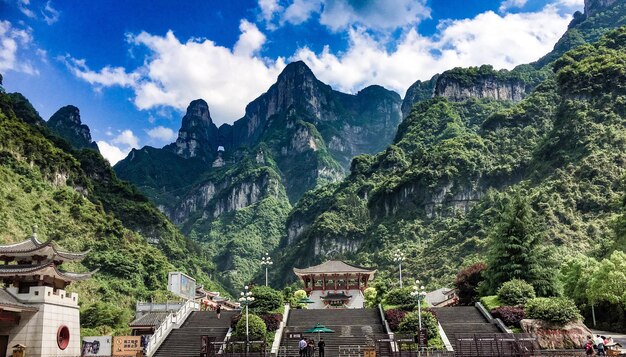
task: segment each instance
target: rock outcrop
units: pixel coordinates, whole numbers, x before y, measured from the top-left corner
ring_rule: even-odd
[[[53,114],[46,124],[50,129],[69,142],[74,147],[78,149],[87,148],[98,149],[96,143],[92,141],[89,127],[82,123],[79,109],[71,104],[67,106],[63,107]]]
[[[585,15],[588,16],[592,16],[606,8],[611,6],[617,3],[619,1],[617,0],[585,0],[584,3],[584,7]]]
[[[581,322],[572,322],[562,326],[551,324],[541,320],[529,319],[523,319],[520,323],[522,330],[527,333],[537,336],[539,345],[543,349],[583,349],[588,337],[593,335],[591,331]]]
[[[461,101],[473,98],[489,98],[497,100],[520,101],[526,96],[526,88],[525,84],[522,80],[510,79],[500,80],[494,76],[477,78],[469,82],[463,82],[445,75],[445,72],[438,80],[434,92],[435,95],[445,97],[452,101]]]
[[[179,155],[185,158],[191,158],[196,157],[207,160],[211,159],[215,156],[219,143],[218,136],[219,138],[218,128],[213,122],[210,115],[208,104],[202,98],[191,102],[188,107],[185,115],[182,120],[182,124],[176,142],[169,147]]]

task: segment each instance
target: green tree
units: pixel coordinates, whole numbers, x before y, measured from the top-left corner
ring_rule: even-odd
[[[524,305],[528,300],[537,297],[533,286],[526,282],[518,279],[514,279],[503,284],[498,290],[497,295],[499,299],[503,304],[511,306],[520,305]]]
[[[252,295],[255,299],[250,305],[250,310],[255,313],[261,314],[270,312],[280,308],[284,302],[281,292],[265,286],[256,286],[251,289]]]
[[[372,287],[367,287],[363,292],[363,293],[366,303],[368,307],[372,307],[376,306],[377,299],[377,293],[376,289]]]
[[[539,296],[557,295],[558,291],[557,273],[554,267],[554,263],[550,263],[550,253],[547,248],[542,248],[541,243],[547,240],[539,234],[540,223],[527,198],[519,191],[515,191],[512,195],[511,199],[505,207],[499,219],[489,237],[491,248],[488,254],[488,265],[485,273],[487,293],[494,294],[501,285],[508,281],[515,279],[524,280],[532,285]]]
[[[588,293],[592,275],[598,266],[598,261],[593,258],[582,255],[580,255],[565,262],[561,267],[560,279],[563,285],[564,294],[575,301],[578,306],[585,306],[589,304],[589,295]]]
[[[589,299],[592,303],[601,302],[605,302],[622,305],[626,304],[625,298],[626,296],[626,253],[619,251],[615,251],[607,258],[602,260],[599,264],[597,269],[595,269],[591,275],[587,292]]]
[[[267,328],[263,319],[258,316],[253,314],[249,314],[248,317],[249,337],[251,341],[254,340],[264,340],[265,336],[267,332]],[[241,338],[246,338],[246,319],[244,314],[237,323],[235,330],[235,336]]]

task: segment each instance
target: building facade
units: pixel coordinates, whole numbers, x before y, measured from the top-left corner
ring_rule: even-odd
[[[78,301],[78,294],[68,292],[64,289],[71,283],[89,278],[94,272],[85,274],[64,272],[58,268],[62,263],[81,261],[88,252],[72,253],[62,251],[53,241],[39,242],[35,231],[32,237],[19,243],[0,246],[0,260],[5,263],[0,265],[0,278],[4,284],[0,291],[0,357],[12,355],[12,346],[19,345],[26,346],[26,355],[38,357],[65,356],[79,356],[81,352],[80,347],[80,321]]]

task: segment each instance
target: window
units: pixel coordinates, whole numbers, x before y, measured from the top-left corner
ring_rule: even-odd
[[[57,343],[58,347],[62,350],[64,350],[68,347],[70,338],[70,332],[68,327],[66,326],[60,326],[57,332]]]

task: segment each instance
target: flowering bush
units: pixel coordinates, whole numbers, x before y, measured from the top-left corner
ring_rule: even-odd
[[[263,321],[264,321],[267,328],[267,331],[276,331],[279,327],[283,317],[282,314],[278,313],[272,313],[268,314],[265,314],[260,316]]]
[[[393,309],[385,311],[385,318],[387,321],[392,332],[393,331],[397,331],[399,327],[400,323],[407,313],[407,312],[400,309]]]
[[[491,311],[492,316],[496,318],[500,318],[504,323],[505,325],[518,327],[521,320],[525,318],[525,313],[523,309],[519,307],[509,306],[501,306]]]

